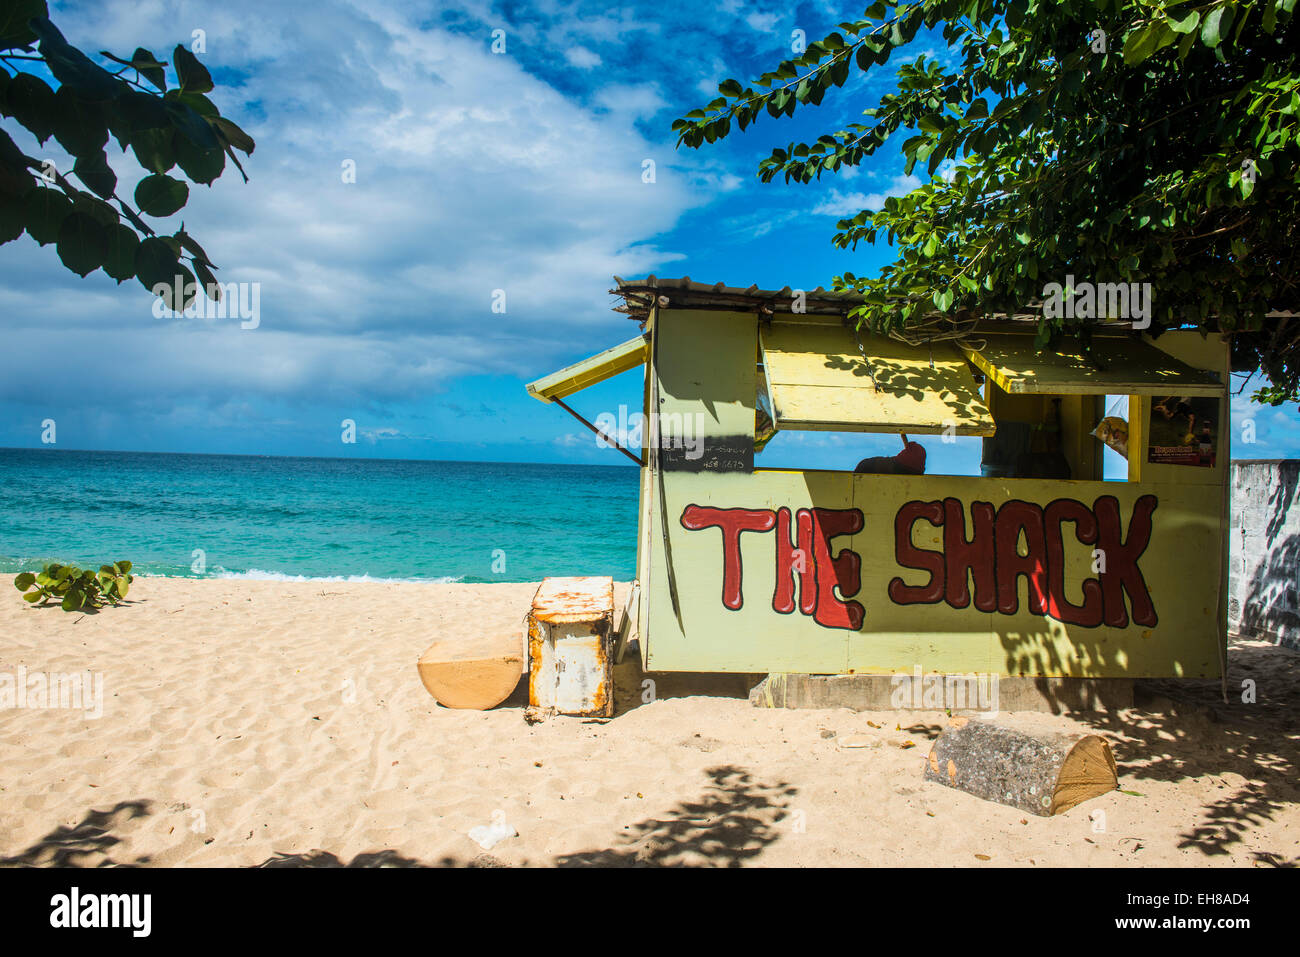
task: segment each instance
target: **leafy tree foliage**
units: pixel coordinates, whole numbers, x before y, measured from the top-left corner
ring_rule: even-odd
[[[170,61],[176,84],[169,87],[168,64],[140,47],[128,59],[101,52],[115,67],[112,73],[69,44],[49,19],[46,0],[6,0],[0,15],[0,112],[43,144],[52,137],[76,160],[68,175],[25,153],[5,129],[0,126],[0,245],[27,233],[42,246],[52,244],[64,265],[82,277],[100,268],[119,283],[135,277],[150,290],[160,283],[174,288],[179,276],[186,301],[173,303],[171,293],[163,297],[171,308],[180,309],[195,297],[200,282],[208,297],[220,297],[212,263],[198,242],[182,227],[170,236],[157,233],[143,217],[169,217],[189,201],[189,182],[211,185],[223,172],[227,156],[244,175],[235,149],[251,155],[255,141],[221,113],[207,95],[215,88],[210,74],[189,49],[177,44]],[[107,157],[110,135],[124,152],[129,149],[145,174],[127,200]],[[58,84],[54,88],[25,65],[42,63]],[[176,168],[185,178],[169,175]]]
[[[863,293],[855,315],[875,332],[991,312],[1019,312],[1042,298],[1047,282],[1151,282],[1154,333],[1179,326],[1232,333],[1235,368],[1263,371],[1270,383],[1255,397],[1275,403],[1300,398],[1300,318],[1267,317],[1270,310],[1300,310],[1300,147],[1300,34],[1293,16],[1296,0],[922,0],[908,3],[880,2],[748,86],[726,79],[713,102],[674,122],[680,145],[699,147],[769,117],[787,117],[845,85],[855,71],[869,74],[899,60],[923,28],[938,28],[949,49],[943,58],[916,57],[897,66],[897,88],[863,110],[866,120],[806,142],[776,148],[759,165],[758,177],[805,183],[864,161],[899,134],[908,172],[923,167],[929,180],[906,195],[839,222],[833,243],[845,249],[886,236],[898,255],[877,277],[836,276],[835,287]],[[1099,318],[1041,318],[1038,341],[1045,348],[1065,334],[1087,342]]]

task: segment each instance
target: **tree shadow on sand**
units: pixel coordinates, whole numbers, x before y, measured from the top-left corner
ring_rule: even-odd
[[[797,789],[785,783],[767,785],[756,782],[748,772],[732,765],[707,769],[711,783],[699,800],[679,802],[665,817],[644,820],[632,826],[616,847],[561,856],[553,862],[560,867],[633,867],[688,866],[737,867],[759,855],[780,836],[778,828]]]
[[[603,867],[705,866],[734,868],[757,856],[780,836],[778,828],[797,789],[783,783],[767,785],[756,782],[746,770],[725,765],[707,770],[710,783],[699,800],[680,802],[663,817],[644,820],[628,828],[615,847],[559,856],[550,861],[521,861],[522,866]],[[277,855],[256,866],[264,868],[293,867],[332,868],[511,867],[486,852],[466,861],[447,856],[434,863],[426,863],[391,849],[357,855],[349,862],[319,848],[308,852]]]
[[[151,811],[151,802],[143,800],[122,801],[107,811],[88,811],[81,821],[72,827],[60,826],[17,855],[0,859],[0,867],[132,867],[149,865],[152,860],[146,856],[137,857],[130,861],[115,861],[108,852],[121,841],[111,831],[132,819],[147,816]]]
[[[1197,819],[1180,835],[1179,848],[1195,848],[1208,857],[1231,855],[1241,863],[1268,866],[1298,866],[1294,847],[1262,848],[1252,831],[1294,808],[1300,797],[1300,732],[1294,717],[1300,707],[1300,656],[1291,650],[1258,642],[1233,641],[1228,654],[1227,703],[1218,680],[1141,679],[1135,686],[1135,708],[1127,711],[1076,715],[1111,738],[1120,772],[1132,779],[1169,782],[1200,778],[1223,795],[1203,805]],[[1258,700],[1252,703],[1241,700],[1251,686]]]

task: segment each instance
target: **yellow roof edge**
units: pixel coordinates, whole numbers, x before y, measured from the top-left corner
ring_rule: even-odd
[[[1003,374],[980,353],[959,342],[959,347],[969,361],[1005,392],[1012,393],[1018,383],[1013,383],[1010,378]]]
[[[649,353],[649,338],[647,334],[641,334],[629,340],[526,384],[528,393],[542,402],[550,403],[556,398],[562,398],[644,363]]]
[[[1158,379],[1096,382],[1081,378],[1074,381],[1008,373],[982,352],[975,350],[964,342],[958,341],[958,345],[968,360],[1004,392],[1011,394],[1036,395],[1104,395],[1108,394],[1163,395],[1176,393],[1190,396],[1223,397],[1227,387],[1221,380],[1216,382],[1194,382],[1181,377],[1177,382]],[[1144,340],[1131,340],[1154,353],[1159,353],[1163,362],[1173,366],[1183,366],[1188,373],[1199,374],[1219,379],[1218,373],[1192,366],[1164,352],[1151,342]],[[1038,354],[1038,348],[1024,350]]]

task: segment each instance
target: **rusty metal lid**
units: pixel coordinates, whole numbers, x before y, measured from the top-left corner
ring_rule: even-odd
[[[613,614],[613,578],[606,576],[584,577],[550,577],[543,580],[533,600],[532,615],[536,620],[553,623],[570,623],[596,620]]]

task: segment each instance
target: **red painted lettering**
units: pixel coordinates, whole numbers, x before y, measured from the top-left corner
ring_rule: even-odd
[[[924,519],[937,528],[944,524],[944,509],[942,503],[913,501],[905,504],[897,511],[895,522],[895,555],[897,564],[905,568],[928,571],[931,579],[924,585],[908,586],[900,576],[892,579],[887,587],[889,596],[896,604],[932,604],[943,600],[945,588],[943,553],[917,548],[912,542],[912,528],[917,519]]]
[[[971,503],[972,537],[967,541],[965,533],[965,510],[961,501],[951,497],[944,500],[944,554],[946,561],[946,578],[945,599],[952,608],[967,608],[971,601],[969,582],[974,579],[974,603],[977,610],[991,612],[997,609],[997,578],[995,560],[994,507],[988,502],[975,502]]]
[[[817,601],[814,564],[814,538],[813,515],[806,509],[797,510],[797,545],[791,541],[791,510],[784,506],[776,512],[776,584],[773,599],[773,609],[782,614],[791,614],[795,609],[794,592],[797,573],[800,602],[799,607],[804,615],[814,614]]]
[[[1011,499],[998,509],[995,527],[997,574],[998,612],[1011,616],[1019,611],[1019,578],[1025,576],[1028,586],[1028,609],[1031,614],[1041,615],[1047,612],[1047,580],[1045,535],[1043,511],[1039,505]],[[1023,536],[1026,544],[1026,554],[1020,554],[1020,541]]]
[[[1095,628],[1102,623],[1103,609],[1102,586],[1096,579],[1088,578],[1082,581],[1083,604],[1077,607],[1066,600],[1065,593],[1065,557],[1062,524],[1069,521],[1075,523],[1075,535],[1080,543],[1089,545],[1096,544],[1098,524],[1094,513],[1077,500],[1059,499],[1050,503],[1045,510],[1046,542],[1048,569],[1049,615],[1061,622]]]
[[[846,600],[860,590],[861,557],[855,552],[846,548],[832,558],[830,547],[831,538],[854,534],[862,530],[864,522],[861,510],[813,508],[812,512],[814,529],[816,593],[817,597],[814,618],[822,626],[855,630],[861,629],[864,616],[863,606],[859,602],[841,600],[834,595],[835,587]],[[801,522],[807,510],[800,509]]]
[[[1093,506],[1098,523],[1097,546],[1104,556],[1106,570],[1099,575],[1104,599],[1104,621],[1110,627],[1125,627],[1128,622],[1123,593],[1128,593],[1134,623],[1146,627],[1156,626],[1157,616],[1138,563],[1149,542],[1152,529],[1151,517],[1157,506],[1157,497],[1148,494],[1137,498],[1129,524],[1127,540],[1121,544],[1120,537],[1121,531],[1118,502],[1114,496],[1098,497]]]
[[[685,508],[681,517],[681,524],[690,531],[718,526],[722,531],[723,549],[723,588],[722,597],[724,606],[733,610],[741,609],[743,602],[742,582],[743,572],[739,542],[740,533],[747,531],[767,531],[772,529],[776,519],[771,509],[718,508],[691,504]]]

